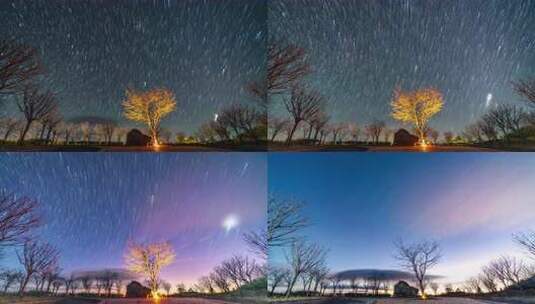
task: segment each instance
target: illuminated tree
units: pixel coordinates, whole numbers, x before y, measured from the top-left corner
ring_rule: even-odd
[[[400,262],[401,266],[410,271],[412,271],[418,283],[418,285],[422,297],[425,297],[425,290],[429,280],[428,279],[427,271],[438,263],[441,258],[441,252],[439,244],[434,241],[424,241],[408,245],[404,244],[402,240],[397,240],[395,244],[397,250],[396,259]]]
[[[159,287],[160,280],[159,278],[162,268],[172,263],[175,258],[175,254],[171,244],[167,242],[155,243],[146,245],[133,243],[129,245],[127,253],[125,256],[125,261],[127,266],[130,271],[146,276],[150,288],[153,294],[156,293]]]
[[[176,107],[176,101],[173,93],[169,90],[161,88],[157,88],[146,92],[142,92],[129,89],[126,92],[126,99],[123,103],[125,117],[131,120],[143,123],[146,125],[151,136],[154,145],[158,145],[158,137],[160,130],[160,125],[162,118],[174,111]]]
[[[391,114],[393,118],[405,123],[412,123],[417,132],[421,143],[425,143],[427,124],[430,119],[442,109],[443,103],[442,94],[437,90],[433,88],[425,88],[410,92],[411,91],[406,92],[396,89],[394,93],[394,97],[392,103],[392,112]]]

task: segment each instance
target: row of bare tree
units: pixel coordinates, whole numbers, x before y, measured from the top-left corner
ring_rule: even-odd
[[[510,288],[522,290],[522,282],[535,276],[535,265],[531,264],[520,258],[506,255],[502,255],[483,266],[479,275],[469,278],[465,283],[463,287],[463,292],[480,294],[486,292],[493,293]],[[535,232],[530,231],[515,235],[514,239],[529,255],[532,259],[535,258]]]
[[[198,281],[192,288],[196,292],[211,294],[218,293],[226,293],[241,288],[243,285],[248,284],[261,277],[265,276],[265,270],[263,265],[257,263],[254,259],[244,256],[236,255],[223,261],[220,265],[216,266],[210,274],[202,277]]]
[[[487,142],[493,142],[500,140],[509,141],[512,136],[522,137],[521,131],[524,127],[535,126],[535,112],[529,112],[519,106],[513,105],[500,105],[495,108],[490,110],[482,116],[482,118],[475,123],[468,125],[462,133],[461,136],[465,141],[478,143]]]
[[[266,134],[266,115],[264,111],[256,106],[239,104],[234,104],[223,109],[214,120],[203,124],[195,134],[196,141],[203,143],[223,142],[250,143],[257,143],[265,140]]]
[[[39,241],[31,232],[39,226],[41,222],[38,212],[38,201],[24,196],[20,197],[2,190],[0,193],[0,249],[11,247],[22,247],[17,250],[17,254],[18,260],[22,267],[22,270],[7,270],[3,271],[0,277],[4,283],[3,289],[6,293],[17,281],[18,285],[18,293],[23,294],[31,280],[36,280],[36,286],[43,290],[45,281],[48,283],[46,289],[50,290],[53,274],[59,271],[59,253],[57,249],[48,243]]]

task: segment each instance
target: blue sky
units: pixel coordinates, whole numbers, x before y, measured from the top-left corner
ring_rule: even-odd
[[[535,158],[528,154],[514,153],[487,154],[481,153],[435,153],[431,154],[411,153],[315,153],[311,154],[275,153],[268,156],[268,191],[273,195],[283,198],[291,198],[305,202],[306,206],[305,212],[313,224],[302,233],[309,239],[327,247],[329,251],[329,266],[334,271],[362,268],[399,268],[393,257],[394,250],[393,241],[400,236],[407,241],[426,239],[437,239],[441,244],[444,256],[443,261],[434,270],[434,274],[445,275],[447,280],[458,281],[473,275],[489,260],[503,254],[522,255],[521,251],[511,239],[512,233],[535,228],[535,186]],[[280,251],[271,258],[275,262],[284,261]]]

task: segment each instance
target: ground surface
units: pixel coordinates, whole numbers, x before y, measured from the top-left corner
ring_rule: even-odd
[[[117,299],[103,300],[98,304],[156,304],[154,303],[161,304],[232,304],[236,302],[229,302],[220,300],[216,300],[196,298],[167,298],[156,302],[146,299]],[[69,303],[71,302],[59,303],[62,304],[79,304],[75,302]]]
[[[21,298],[16,296],[12,296],[8,297],[0,296],[0,304],[234,304],[239,302],[216,300],[197,298],[173,298],[163,299],[158,302],[154,302],[147,299],[105,299],[97,300],[99,299],[70,298],[37,297],[25,297]]]
[[[289,146],[270,146],[269,151],[292,152],[327,152],[331,151],[362,152],[481,152],[504,151],[508,151],[506,150],[496,149],[472,146],[429,146],[424,149],[418,146],[373,146],[351,145],[325,145],[321,146],[305,145],[293,145]],[[535,150],[534,146],[532,150]]]
[[[66,146],[40,145],[0,145],[0,151],[4,151],[45,152],[56,152],[60,151],[69,152],[196,152],[239,151],[266,151],[266,146],[261,145],[257,146],[252,145],[236,146],[213,146],[193,145],[171,146],[162,146],[156,149],[149,147],[127,146],[74,146],[76,145]]]
[[[283,303],[286,304],[492,304],[509,303],[513,304],[522,303],[531,303],[529,302],[523,302],[501,301],[499,302],[487,300],[478,300],[466,298],[456,298],[449,297],[445,298],[438,298],[425,300],[425,301],[417,299],[407,299],[385,298],[357,298],[353,299],[345,298],[339,298],[317,299],[282,302],[276,302],[279,304]]]

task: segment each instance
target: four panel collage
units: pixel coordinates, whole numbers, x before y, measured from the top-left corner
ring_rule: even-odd
[[[0,304],[414,304],[535,304],[535,0],[0,0]]]

